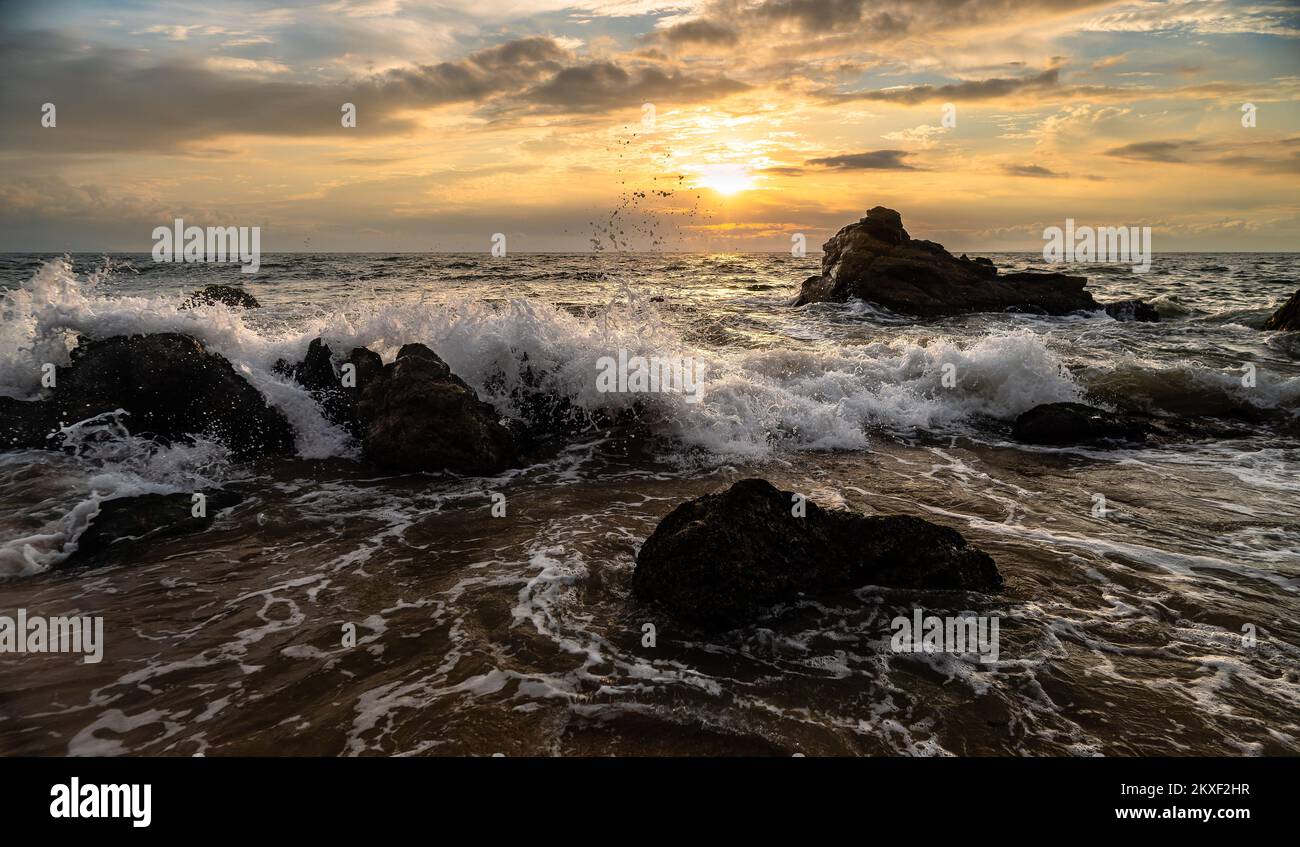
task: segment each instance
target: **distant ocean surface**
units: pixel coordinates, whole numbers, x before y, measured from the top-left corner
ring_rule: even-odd
[[[75,453],[0,452],[0,611],[105,616],[105,661],[90,666],[64,654],[0,658],[0,749],[11,754],[400,754],[1217,755],[1300,754],[1300,334],[1260,332],[1264,319],[1300,286],[1300,254],[1160,254],[1143,276],[1125,266],[1071,265],[1100,302],[1143,297],[1159,308],[1160,323],[1117,322],[1100,313],[1055,318],[996,313],[921,321],[856,302],[790,308],[801,281],[818,270],[818,254],[568,254],[265,254],[254,276],[233,265],[155,264],[148,255],[0,255],[0,394],[27,398],[38,391],[41,362],[63,360],[74,336],[184,331],[231,361],[297,429],[298,460],[240,465],[216,442],[171,446],[87,437]],[[708,640],[661,620],[656,648],[642,647],[642,622],[655,619],[629,596],[636,549],[677,503],[755,475],[833,508],[916,515],[957,529],[996,560],[1008,587],[968,608],[1001,619],[1000,659],[891,652],[889,621],[930,602],[924,595],[867,587],[833,601],[794,599],[765,622]],[[546,462],[493,477],[381,476],[355,463],[357,448],[274,363],[299,361],[318,335],[338,354],[365,345],[390,360],[404,342],[424,342],[505,416],[525,365],[550,388],[592,412],[643,404],[643,431],[588,431]],[[101,498],[234,487],[249,497],[206,532],[157,542],[149,559],[88,571],[54,571]],[[1171,417],[1211,417],[1236,426],[1233,438],[1129,449],[1040,449],[1011,441],[1010,422],[1036,404],[1071,400]],[[693,356],[707,366],[702,400],[596,392],[597,358],[630,355]],[[262,309],[178,308],[187,293],[210,283],[243,285]],[[1036,254],[986,254],[1004,269],[1042,269]],[[491,493],[506,494],[508,516],[491,517]],[[341,647],[340,629],[355,623],[359,646]],[[1112,513],[1092,516],[1098,493]]]

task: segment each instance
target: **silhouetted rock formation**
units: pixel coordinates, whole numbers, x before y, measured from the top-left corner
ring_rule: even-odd
[[[1003,582],[992,559],[951,529],[909,516],[865,516],[851,512],[827,511],[806,500],[804,516],[793,515],[794,497],[759,478],[738,482],[725,492],[704,496],[681,504],[662,520],[640,550],[633,576],[633,590],[637,600],[653,603],[678,618],[706,629],[727,629],[753,621],[777,603],[794,600],[801,594],[824,594],[869,584],[914,589],[997,591]]]
[[[858,298],[900,312],[922,316],[934,316],[985,311],[1018,311],[1055,315],[1103,309],[1085,289],[1087,278],[1057,273],[1001,273],[989,259],[955,258],[938,243],[910,238],[897,211],[877,206],[858,222],[844,227],[823,246],[822,273],[806,280],[794,305]]]

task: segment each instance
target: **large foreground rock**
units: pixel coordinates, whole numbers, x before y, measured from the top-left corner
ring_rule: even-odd
[[[1146,422],[1128,415],[1110,412],[1080,403],[1060,402],[1037,406],[1021,414],[1014,423],[1012,434],[1016,440],[1026,443],[1058,446],[1107,441],[1144,442],[1150,433],[1150,427]]]
[[[81,343],[72,353],[71,365],[56,369],[55,385],[46,399],[28,402],[7,400],[0,404],[0,445],[7,447],[60,447],[59,439],[50,436],[58,427],[121,409],[128,414],[124,422],[131,434],[168,441],[185,441],[200,435],[222,441],[237,458],[293,454],[295,447],[294,431],[281,412],[269,406],[259,391],[242,378],[224,357],[206,350],[199,340],[176,332],[146,335],[118,336]]]
[[[1273,331],[1300,331],[1300,290],[1297,290],[1264,324],[1262,329]]]
[[[396,470],[445,471],[472,474],[492,473],[510,467],[519,460],[514,435],[501,421],[492,405],[479,400],[474,390],[456,375],[432,350],[421,344],[406,344],[400,350],[395,360],[365,382],[354,410],[363,435],[363,456],[380,466]]]
[[[858,298],[904,313],[925,316],[1008,310],[1054,315],[1103,309],[1085,289],[1086,278],[1058,273],[1001,273],[988,259],[955,258],[938,243],[910,238],[897,211],[877,206],[858,222],[844,227],[823,246],[822,273],[805,281],[795,305]]]
[[[749,479],[737,483],[728,490],[686,502],[666,516],[641,548],[633,576],[633,592],[638,600],[655,604],[681,619],[707,629],[727,629],[753,621],[773,606],[805,594],[823,594],[869,584],[914,589],[997,591],[1003,582],[991,557],[968,544],[958,532],[911,516],[865,516],[854,513],[826,511],[809,501],[801,518],[792,514],[793,493],[780,491],[763,479]]]

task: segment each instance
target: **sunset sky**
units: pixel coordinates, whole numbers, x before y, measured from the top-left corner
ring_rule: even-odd
[[[0,251],[149,250],[153,228],[183,216],[187,224],[262,226],[262,250],[489,251],[493,233],[506,233],[511,251],[585,251],[616,208],[632,249],[788,250],[792,233],[806,233],[810,250],[875,204],[899,209],[910,232],[960,250],[1042,249],[1042,229],[1072,217],[1081,224],[1152,226],[1155,250],[1300,250],[1300,10],[1295,2],[1028,0],[592,0],[336,0],[332,2],[45,2],[3,4],[0,59]],[[343,103],[356,104],[357,128],[341,126]],[[40,125],[46,102],[56,105],[56,127]],[[1244,103],[1256,106],[1256,127],[1242,126]],[[944,104],[954,106],[955,126],[944,127]]]

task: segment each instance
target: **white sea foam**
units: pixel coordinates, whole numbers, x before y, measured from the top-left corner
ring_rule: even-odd
[[[39,499],[58,513],[34,531],[4,522],[0,538],[0,576],[29,575],[47,570],[72,554],[77,539],[99,512],[101,503],[111,499],[155,493],[164,494],[211,490],[230,478],[231,464],[228,451],[222,444],[200,439],[191,444],[162,445],[130,434],[122,422],[129,416],[121,413],[100,415],[62,428],[63,439],[72,456],[31,453],[10,454],[5,460],[30,462],[49,469],[45,474],[24,480],[26,499]]]
[[[294,425],[299,453],[308,458],[355,457],[356,446],[346,432],[326,421],[305,389],[273,370],[278,360],[297,361],[313,338],[322,337],[341,359],[354,346],[366,346],[390,360],[403,343],[427,343],[503,414],[518,415],[513,392],[530,384],[596,414],[638,409],[641,418],[697,463],[764,459],[792,450],[859,450],[868,447],[870,432],[960,431],[984,417],[1006,421],[1040,403],[1080,400],[1085,391],[1041,332],[1030,328],[1002,329],[970,339],[908,334],[856,345],[814,336],[795,346],[694,345],[667,321],[658,304],[626,287],[602,307],[576,313],[536,299],[517,298],[488,303],[482,296],[444,290],[401,298],[363,298],[342,310],[283,320],[218,304],[183,310],[180,295],[109,296],[102,274],[75,275],[67,259],[45,262],[22,288],[5,293],[0,338],[0,393],[32,397],[38,390],[41,363],[66,364],[77,334],[99,337],[123,333],[183,332],[224,356]],[[10,572],[43,569],[58,559],[61,548],[83,528],[98,499],[173,488],[182,476],[192,488],[197,467],[210,485],[218,485],[230,469],[211,444],[165,447],[129,436],[129,417],[87,428],[76,449],[85,469],[78,497],[58,522],[0,547],[0,565]],[[707,367],[702,403],[689,403],[679,394],[610,393],[597,391],[598,360],[619,350],[642,356],[693,356]],[[1298,405],[1300,381],[1260,373],[1258,387],[1247,389],[1231,374],[1178,365],[1161,371],[1157,382],[1209,398],[1264,407]],[[1149,383],[1150,368],[1127,356],[1108,372],[1088,374],[1089,384],[1118,390]],[[1144,391],[1158,405],[1167,392],[1152,386]]]
[[[456,372],[506,413],[513,413],[511,391],[530,380],[591,412],[616,412],[637,405],[645,418],[685,445],[718,457],[763,458],[780,449],[859,449],[867,445],[867,428],[907,429],[950,426],[977,415],[1008,419],[1038,403],[1077,399],[1079,390],[1041,338],[1025,329],[992,335],[965,346],[941,338],[925,344],[904,340],[851,347],[824,341],[806,350],[698,349],[664,322],[655,304],[626,289],[602,309],[581,316],[540,301],[520,298],[490,305],[478,297],[452,294],[364,303],[350,310],[302,320],[287,329],[254,325],[247,314],[220,304],[181,310],[178,296],[109,297],[100,292],[96,279],[77,279],[66,260],[47,262],[23,289],[6,294],[5,336],[0,339],[0,392],[28,396],[37,389],[41,362],[66,363],[74,334],[102,337],[123,333],[182,332],[198,337],[208,348],[222,354],[288,418],[298,433],[298,450],[309,459],[351,454],[348,436],[324,420],[306,390],[272,371],[277,360],[297,361],[313,338],[322,337],[340,358],[355,346],[365,346],[390,359],[402,344],[418,340],[432,347]],[[598,359],[619,350],[642,356],[692,355],[708,366],[703,403],[692,404],[675,394],[604,393],[597,390]],[[957,386],[943,387],[944,367],[950,365]]]

